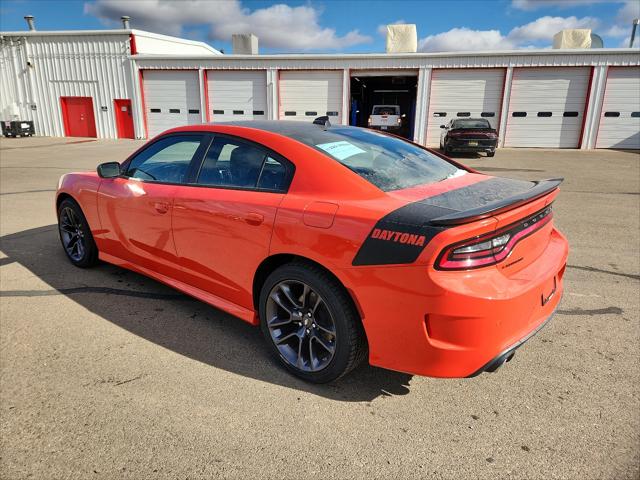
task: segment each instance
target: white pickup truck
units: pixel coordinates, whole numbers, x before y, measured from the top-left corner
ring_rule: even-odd
[[[400,114],[400,106],[396,105],[374,105],[370,116],[368,120],[368,125],[370,128],[382,130],[396,130],[402,128],[403,115]]]

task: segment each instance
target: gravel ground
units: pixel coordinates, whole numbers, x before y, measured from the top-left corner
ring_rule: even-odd
[[[87,271],[69,265],[58,242],[53,204],[58,177],[68,171],[94,168],[99,162],[122,159],[141,142],[37,138],[0,141],[0,477],[8,479],[33,478],[292,478],[506,478],[637,479],[640,475],[640,155],[630,152],[523,149],[501,149],[494,158],[464,157],[460,160],[490,174],[530,179],[564,176],[566,180],[556,204],[556,222],[572,243],[564,299],[553,321],[516,354],[515,359],[497,372],[462,381],[415,377],[365,366],[335,385],[312,386],[292,378],[271,361],[257,329],[142,276],[104,264]]]

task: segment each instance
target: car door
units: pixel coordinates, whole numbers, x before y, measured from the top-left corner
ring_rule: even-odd
[[[245,308],[253,308],[252,285],[254,275],[259,265],[268,255],[273,226],[277,209],[284,196],[293,173],[293,165],[283,158],[257,144],[235,137],[216,134],[191,185],[178,188],[175,195],[173,214],[173,232],[179,264],[183,269],[185,282]]]
[[[188,177],[192,163],[203,151],[210,136],[205,134],[192,134],[187,133],[164,136],[160,138],[126,161],[122,166],[122,176],[102,180],[98,192],[98,209],[102,228],[101,235],[104,252],[147,269],[173,277],[179,273],[175,248],[171,232],[171,219],[173,200],[177,186],[183,183]]]

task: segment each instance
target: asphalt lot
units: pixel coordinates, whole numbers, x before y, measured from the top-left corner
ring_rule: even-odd
[[[67,171],[92,169],[102,161],[121,160],[142,142],[37,138],[0,141],[0,478],[8,478],[262,478],[536,478],[617,479],[640,477],[640,155],[632,152],[502,149],[492,158],[460,157],[464,162],[490,174],[530,179],[564,176],[566,180],[556,205],[556,222],[572,243],[564,299],[553,321],[515,355],[515,359],[496,373],[463,380],[430,379],[364,367],[334,385],[312,386],[292,378],[271,361],[257,329],[142,276],[104,264],[89,270],[75,269],[66,259],[58,241],[53,204],[58,177]]]

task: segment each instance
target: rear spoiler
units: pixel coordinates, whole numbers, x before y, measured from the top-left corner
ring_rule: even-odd
[[[495,202],[489,203],[483,206],[438,217],[429,221],[428,224],[434,226],[449,226],[462,224],[486,218],[506,211],[511,210],[544,196],[556,189],[563,182],[564,178],[556,178],[536,181],[534,187],[521,193]]]

